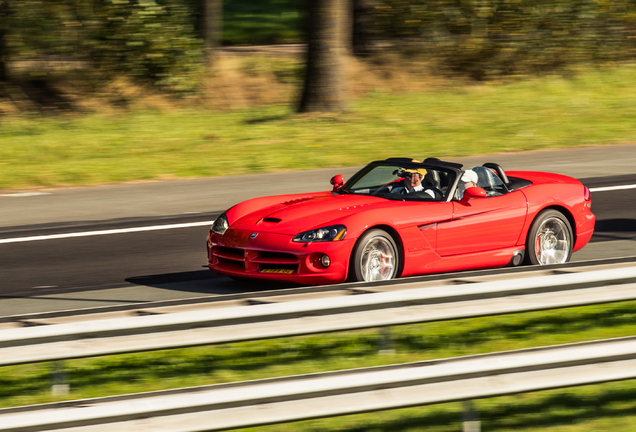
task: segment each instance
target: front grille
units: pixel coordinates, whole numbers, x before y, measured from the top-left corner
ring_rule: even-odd
[[[258,272],[262,270],[274,270],[278,269],[285,270],[292,270],[296,273],[298,270],[299,259],[295,255],[287,253],[260,251],[255,250],[221,247],[212,247],[211,253],[218,261],[219,268],[231,271],[251,272]]]
[[[260,256],[264,258],[273,258],[288,259],[292,259],[297,260],[297,258],[295,255],[287,253],[274,252],[260,251]]]
[[[245,271],[245,262],[243,261],[239,261],[224,259],[226,258],[217,257],[218,259],[219,264],[223,267],[230,268],[236,271]]]
[[[244,261],[244,256],[245,254],[243,249],[232,248],[222,247],[216,247],[213,251],[214,255],[221,259],[237,261]]]

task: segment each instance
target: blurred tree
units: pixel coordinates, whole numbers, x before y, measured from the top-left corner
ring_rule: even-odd
[[[342,44],[345,55],[353,55],[353,33],[354,11],[354,5],[353,7],[354,0],[344,0],[342,6],[343,8],[341,16],[340,30],[342,33]]]
[[[8,80],[7,66],[8,50],[7,41],[8,21],[10,9],[9,8],[9,0],[0,0],[0,82]]]
[[[1,60],[7,61],[6,46],[10,42],[11,60],[46,60],[56,56],[85,61],[76,63],[84,66],[83,73],[93,81],[104,83],[117,76],[125,76],[141,84],[152,84],[169,91],[179,93],[195,91],[198,82],[195,78],[201,70],[201,39],[195,34],[193,6],[196,0],[0,0],[5,10],[11,1],[11,27],[7,27],[4,17],[0,18],[0,31],[8,32],[0,41]],[[52,78],[48,71],[40,66],[27,71],[30,78],[47,79]],[[6,75],[5,67],[0,72]]]
[[[218,49],[221,47],[222,43],[223,9],[223,0],[203,0],[204,10],[203,37],[204,35],[204,53],[208,68],[212,66]]]
[[[353,8],[352,37],[352,51],[355,56],[361,57],[365,57],[370,54],[372,46],[372,38],[374,22],[372,0],[353,0]]]
[[[398,47],[412,54],[419,51],[443,68],[479,80],[500,76],[535,74],[583,63],[592,64],[629,60],[636,57],[636,3],[632,0],[376,0],[380,5],[373,10],[376,27],[383,37],[401,39]]]
[[[343,3],[343,12],[341,15],[341,20],[342,42],[345,54],[365,57],[370,53],[372,28],[374,23],[373,20],[371,0],[345,0]]]
[[[343,58],[344,49],[342,26],[347,0],[310,0],[307,61],[306,73],[303,92],[299,108],[299,112],[342,112],[345,107],[345,94]]]
[[[84,41],[86,50],[95,69],[107,80],[115,74],[122,74],[141,82],[149,82],[168,90],[180,92],[191,92],[197,87],[193,75],[200,65],[200,41],[196,38],[191,11],[183,1],[179,0],[104,0],[95,5],[94,24]]]

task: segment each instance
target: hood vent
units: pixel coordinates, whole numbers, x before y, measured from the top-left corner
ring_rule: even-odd
[[[263,217],[263,222],[277,223],[281,222],[282,219],[271,217],[265,217],[264,219]]]
[[[306,196],[308,197],[303,197],[287,201],[283,202],[284,205],[290,205],[295,204],[313,199],[313,196]]]

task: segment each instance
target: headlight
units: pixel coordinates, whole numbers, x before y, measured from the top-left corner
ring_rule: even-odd
[[[344,239],[346,232],[346,227],[343,225],[334,225],[300,233],[293,238],[293,242],[302,242],[306,243],[311,242],[321,242],[336,241]]]
[[[229,227],[229,223],[228,222],[227,217],[224,212],[215,220],[211,228],[214,233],[221,235],[223,235]]]

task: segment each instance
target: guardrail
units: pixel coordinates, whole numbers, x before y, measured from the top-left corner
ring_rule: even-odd
[[[182,311],[209,308],[221,308],[252,305],[259,303],[276,303],[300,300],[344,296],[360,293],[379,292],[404,289],[415,286],[426,287],[493,281],[507,279],[520,279],[537,276],[580,272],[592,270],[612,269],[636,266],[636,256],[575,262],[546,266],[526,266],[476,270],[418,276],[384,281],[320,286],[290,287],[281,288],[274,283],[268,286],[259,284],[259,289],[251,292],[243,291],[246,285],[240,285],[237,293],[205,294],[199,297],[189,297],[164,300],[142,301],[103,305],[88,308],[53,310],[45,312],[24,313],[0,316],[0,329],[56,324],[97,319],[128,317],[144,315],[173,313]],[[165,282],[165,275],[159,276],[147,276],[127,279],[132,283],[152,286]],[[194,271],[167,277],[173,282],[190,281]]]
[[[0,432],[34,432],[52,430],[71,430],[75,432],[159,430],[165,432],[187,432],[201,430],[219,430],[317,418],[488,397],[636,378],[636,337],[623,338],[397,365],[200,387],[57,403],[0,410]]]
[[[193,346],[377,327],[513,313],[620,301],[636,299],[636,267],[625,268],[490,282],[403,290],[324,299],[176,313],[172,314],[113,319],[0,330],[0,365],[6,365]]]

